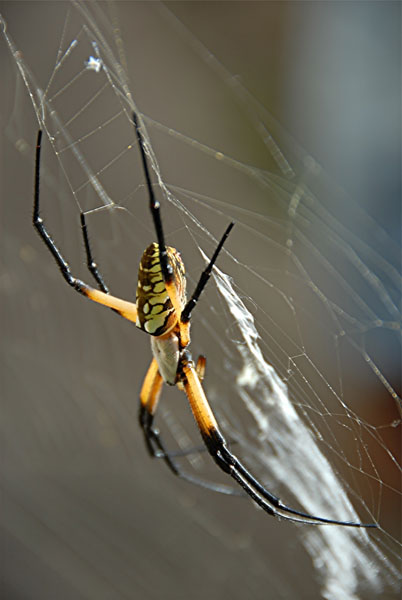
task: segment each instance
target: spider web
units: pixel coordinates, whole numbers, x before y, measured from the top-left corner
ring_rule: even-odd
[[[400,255],[398,213],[391,196],[400,197],[390,182],[377,214],[366,192],[358,203],[334,184],[317,161],[280,126],[266,106],[280,106],[274,94],[286,99],[299,80],[277,64],[288,56],[274,33],[279,24],[297,37],[300,12],[262,3],[256,12],[271,34],[255,36],[257,14],[246,18],[247,4],[229,3],[126,3],[70,3],[6,3],[2,23],[12,95],[5,110],[7,135],[16,149],[16,180],[26,171],[28,182],[21,192],[12,187],[6,192],[4,241],[6,268],[1,290],[9,306],[4,349],[8,396],[3,434],[7,449],[3,487],[6,511],[2,528],[9,547],[5,588],[11,598],[18,588],[14,576],[21,556],[30,564],[24,597],[33,597],[35,588],[52,597],[61,576],[66,597],[90,598],[175,597],[180,573],[180,594],[216,598],[264,597],[270,588],[274,597],[343,598],[397,597],[400,517]],[[146,338],[110,313],[70,294],[51,260],[25,222],[31,210],[33,144],[37,122],[45,131],[42,180],[43,216],[76,275],[90,282],[84,267],[78,219],[79,210],[86,210],[94,254],[113,294],[132,299],[139,257],[154,235],[131,118],[133,108],[141,115],[168,242],[182,252],[191,289],[230,219],[237,222],[193,317],[192,353],[207,355],[206,393],[233,450],[272,492],[287,504],[320,517],[378,523],[378,530],[362,531],[339,527],[298,527],[272,520],[247,501],[224,497],[179,482],[146,457],[136,429],[136,397],[150,357]],[[197,432],[178,390],[165,390],[159,424],[171,447],[185,449],[200,444]],[[314,6],[308,17],[337,19],[337,28],[347,37],[358,17],[349,9]],[[183,458],[185,468],[200,477],[224,481],[203,452]],[[254,62],[248,63],[237,50],[238,22]],[[266,94],[255,83],[267,67],[274,82]],[[209,585],[190,571],[195,560],[209,572]],[[391,27],[393,8],[382,7],[383,27]],[[392,158],[375,166],[392,174]],[[28,31],[16,14],[24,7]],[[291,110],[280,115],[296,127]],[[211,567],[207,557],[214,555],[220,567]],[[38,121],[32,119],[26,89]],[[30,386],[17,377],[27,372]],[[29,297],[28,308],[22,308],[21,297]],[[362,23],[374,17],[368,8]]]

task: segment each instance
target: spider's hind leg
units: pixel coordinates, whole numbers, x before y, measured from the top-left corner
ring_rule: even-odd
[[[184,471],[174,459],[190,455],[190,454],[206,450],[206,447],[196,447],[185,450],[175,451],[171,452],[167,450],[158,429],[152,426],[152,419],[146,423],[147,419],[144,419],[144,411],[142,406],[140,409],[140,422],[144,435],[146,446],[148,451],[152,457],[162,459],[172,473],[179,478],[193,484],[210,490],[214,492],[229,495],[244,497],[246,495],[240,490],[223,484],[219,484],[196,477]]]
[[[259,506],[268,514],[289,520],[308,524],[321,525],[336,525],[354,527],[374,528],[377,524],[371,523],[363,523],[347,521],[340,521],[333,519],[316,516],[294,509],[286,505],[276,496],[268,490],[252,475],[229,449],[227,442],[221,433],[200,382],[190,356],[183,358],[181,375],[184,388],[203,439],[212,457],[220,468],[234,479],[244,491]]]
[[[194,451],[198,451],[201,449],[196,448],[175,452],[169,452],[166,448],[159,431],[153,424],[156,411],[159,402],[163,381],[158,369],[157,361],[153,359],[144,380],[140,395],[139,422],[144,435],[144,440],[148,451],[151,457],[162,459],[172,473],[178,477],[191,483],[211,490],[215,492],[229,495],[244,496],[242,492],[229,486],[224,485],[211,482],[195,477],[188,473],[184,472],[177,462],[173,459],[190,454]],[[198,363],[201,374],[203,374],[205,367],[205,359],[201,356]]]

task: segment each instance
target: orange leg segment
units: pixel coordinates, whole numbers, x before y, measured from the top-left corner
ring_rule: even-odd
[[[163,382],[162,378],[158,370],[158,366],[154,357],[145,377],[140,394],[141,407],[146,410],[149,415],[154,415],[159,401]]]
[[[137,318],[137,309],[136,304],[126,301],[91,287],[77,280],[76,282],[78,291],[93,301],[113,309],[126,319],[135,323]]]
[[[190,362],[183,366],[183,384],[187,396],[195,419],[202,435],[204,439],[209,437],[218,431],[218,425],[209,404],[201,384],[200,379],[192,362]],[[199,368],[202,375],[206,363],[202,364],[203,357],[200,357],[202,362],[198,361],[197,366],[197,371]]]

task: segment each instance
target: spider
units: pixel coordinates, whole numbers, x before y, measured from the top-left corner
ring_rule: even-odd
[[[150,176],[145,145],[137,116],[134,112],[133,121],[149,198],[149,205],[156,233],[157,243],[152,243],[144,252],[140,263],[136,299],[136,304],[111,295],[92,256],[84,212],[79,215],[86,254],[87,266],[97,284],[95,288],[74,277],[69,266],[47,229],[40,215],[40,166],[42,131],[38,132],[36,149],[33,222],[35,228],[53,256],[64,279],[72,288],[86,297],[111,309],[150,335],[153,358],[144,380],[140,394],[139,422],[144,435],[146,446],[151,456],[162,458],[175,475],[194,483],[198,483],[215,491],[235,495],[247,495],[268,514],[292,521],[311,524],[327,524],[354,527],[377,527],[373,524],[339,521],[311,515],[288,507],[277,497],[270,492],[252,475],[232,452],[219,427],[201,384],[205,371],[206,359],[201,355],[195,365],[189,352],[191,315],[210,277],[213,267],[234,224],[230,223],[217,246],[213,255],[200,277],[194,292],[187,302],[185,270],[179,251],[165,244],[159,201],[155,198]],[[182,471],[174,457],[181,453],[169,454],[166,450],[158,430],[153,423],[164,382],[185,392],[206,448],[218,466],[238,483],[240,488],[233,489],[229,487],[202,481]]]

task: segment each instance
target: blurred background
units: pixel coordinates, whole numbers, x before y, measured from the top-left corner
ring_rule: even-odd
[[[1,261],[2,361],[2,597],[9,599],[58,598],[254,598],[397,598],[400,524],[400,338],[400,182],[400,3],[220,2],[127,2],[88,4],[33,2],[2,2],[3,32],[12,37],[17,55],[3,35],[0,56],[4,84],[1,101],[2,151]],[[34,149],[38,121],[16,65],[20,60],[35,78],[35,103],[43,92],[109,196],[103,201],[88,184],[89,176],[77,163],[49,107],[44,118],[54,145],[45,135],[41,190],[47,224],[77,274],[87,281],[78,221],[79,207],[90,212],[88,219],[94,252],[113,294],[134,298],[139,257],[154,235],[130,122],[117,102],[122,85],[101,47],[110,77],[86,69],[85,62],[97,53],[91,41],[108,41],[127,73],[127,84],[145,124],[162,179],[175,198],[163,197],[163,216],[168,243],[182,250],[192,288],[204,264],[199,248],[210,254],[229,219],[237,221],[218,266],[232,278],[237,298],[254,318],[264,358],[288,385],[290,402],[347,492],[359,516],[349,514],[333,489],[333,507],[325,499],[329,480],[324,471],[319,486],[313,478],[314,454],[309,465],[299,458],[286,415],[276,409],[274,378],[252,384],[250,373],[260,375],[257,358],[249,355],[244,330],[212,281],[194,315],[192,350],[207,355],[206,391],[228,438],[236,442],[236,452],[285,503],[311,512],[318,501],[320,516],[378,522],[382,529],[371,534],[295,526],[268,517],[246,500],[217,495],[175,479],[163,465],[147,456],[137,424],[138,393],[151,356],[146,337],[120,318],[69,290],[31,225]],[[169,388],[164,395],[160,424],[171,446],[200,443],[183,395]],[[186,468],[209,479],[224,481],[204,454],[185,462]],[[95,210],[113,201],[115,210]]]

